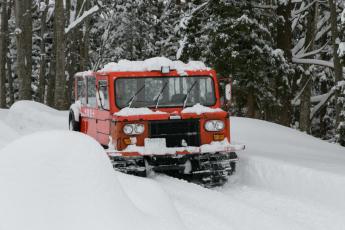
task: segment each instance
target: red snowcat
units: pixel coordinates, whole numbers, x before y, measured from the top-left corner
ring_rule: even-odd
[[[210,187],[222,185],[227,181],[228,176],[234,174],[238,158],[235,151],[243,149],[244,145],[234,145],[230,143],[230,128],[229,113],[222,110],[218,82],[215,71],[205,67],[204,63],[196,62],[184,63],[163,58],[154,58],[143,61],[128,61],[124,60],[117,63],[110,63],[103,69],[97,72],[84,72],[75,74],[75,103],[71,105],[69,117],[69,126],[70,130],[82,132],[94,138],[106,148],[114,168],[121,172],[145,177],[151,171],[163,173]],[[226,95],[228,100],[230,87],[226,87]]]

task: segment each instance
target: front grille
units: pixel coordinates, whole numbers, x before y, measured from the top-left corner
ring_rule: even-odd
[[[149,126],[149,138],[165,138],[167,147],[182,147],[186,144],[189,146],[200,146],[200,136],[199,119],[188,119],[184,120],[168,120],[150,121]]]

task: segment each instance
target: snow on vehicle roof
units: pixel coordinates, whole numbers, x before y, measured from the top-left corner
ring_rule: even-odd
[[[195,113],[199,115],[205,113],[211,113],[224,111],[222,109],[218,108],[216,108],[216,109],[204,106],[198,103],[194,105],[195,106],[184,108],[186,109],[183,109],[181,113]]]
[[[99,70],[102,72],[130,72],[153,71],[161,71],[162,67],[168,67],[172,70],[176,70],[180,74],[185,74],[185,71],[191,71],[210,70],[210,68],[206,67],[204,63],[199,61],[189,61],[188,63],[184,63],[181,61],[173,61],[167,58],[163,57],[156,57],[148,59],[142,61],[137,61],[121,60],[118,62],[112,62],[105,65],[103,69]]]
[[[140,115],[144,115],[161,114],[167,114],[164,112],[158,111],[154,111],[150,109],[145,107],[141,108],[133,108],[125,107],[118,112],[114,113],[114,115],[119,116],[125,116]]]
[[[93,71],[89,70],[88,71],[78,72],[74,75],[76,76],[81,77],[85,78],[83,77],[90,76],[91,76],[95,73]]]

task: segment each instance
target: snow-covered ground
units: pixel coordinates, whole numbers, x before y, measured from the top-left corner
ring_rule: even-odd
[[[231,117],[233,141],[246,144],[247,149],[239,154],[240,160],[237,174],[222,188],[208,189],[177,179],[161,175],[157,175],[152,178],[141,178],[113,172],[110,164],[103,151],[94,140],[84,135],[67,131],[67,112],[59,112],[38,103],[25,101],[16,103],[10,110],[0,110],[0,230],[43,229],[196,229],[203,230],[282,229],[329,229],[340,230],[345,228],[345,149],[336,145],[327,143],[297,131],[264,121]]]

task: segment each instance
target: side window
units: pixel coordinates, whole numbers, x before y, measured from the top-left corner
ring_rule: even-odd
[[[77,87],[76,92],[77,90],[77,96],[76,100],[81,102],[81,104],[86,105],[86,99],[85,90],[86,92],[85,82],[83,78],[77,78]]]
[[[97,106],[96,99],[96,81],[95,77],[87,77],[87,98],[88,96],[87,102],[88,106],[92,107],[96,107]]]
[[[99,90],[97,96],[99,108],[109,110],[109,96],[108,85],[107,80],[101,80],[98,82],[98,86]]]

